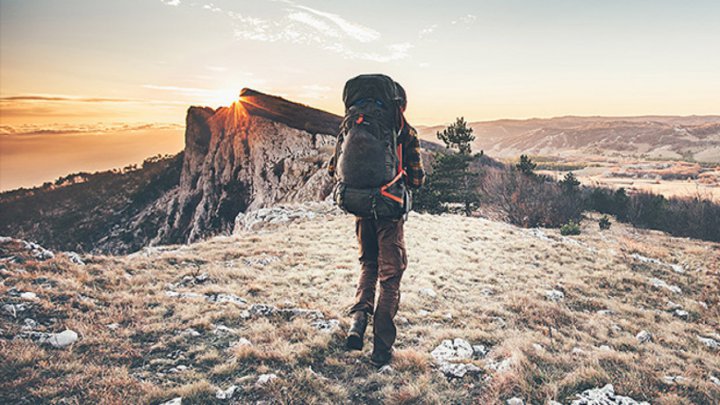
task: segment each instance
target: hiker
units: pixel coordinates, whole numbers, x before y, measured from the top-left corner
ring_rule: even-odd
[[[347,334],[346,347],[350,350],[361,350],[369,316],[373,316],[373,349],[370,361],[376,368],[389,363],[392,356],[392,347],[396,338],[396,329],[393,320],[397,312],[400,298],[400,282],[407,265],[407,256],[404,242],[403,225],[411,206],[411,195],[407,187],[418,189],[424,183],[424,172],[421,160],[419,140],[415,129],[406,122],[403,114],[407,106],[405,89],[386,75],[362,75],[347,81],[343,95],[346,112],[337,141],[335,152],[328,165],[329,175],[339,178],[334,193],[335,202],[347,212],[355,214],[355,229],[358,242],[361,271],[353,306],[349,310],[353,322]],[[375,305],[376,287],[379,281],[378,301]]]

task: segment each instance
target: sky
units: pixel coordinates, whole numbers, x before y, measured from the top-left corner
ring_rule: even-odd
[[[342,114],[341,93],[346,80],[361,73],[386,73],[408,89],[408,120],[415,125],[447,124],[460,115],[470,121],[574,115],[699,115],[720,113],[720,1],[623,0],[461,1],[402,0],[398,1],[242,0],[0,0],[0,136],[52,136],[65,133],[106,133],[124,127],[176,125],[181,133],[188,105],[223,106],[235,101],[240,88],[247,87]]]

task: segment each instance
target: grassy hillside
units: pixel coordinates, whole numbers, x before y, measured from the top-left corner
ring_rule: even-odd
[[[325,212],[268,210],[240,222],[248,230],[190,245],[148,248],[129,256],[87,256],[85,265],[75,264],[62,254],[45,261],[4,260],[0,295],[4,309],[0,319],[0,403],[59,403],[160,403],[180,396],[185,403],[504,403],[513,396],[533,404],[552,399],[568,404],[582,391],[612,383],[617,394],[658,404],[713,403],[720,401],[719,244],[674,237],[617,224],[602,233],[594,221],[584,221],[582,236],[562,237],[556,229],[523,229],[504,223],[452,215],[439,216],[412,214],[405,228],[410,263],[403,280],[396,356],[390,367],[379,372],[368,365],[370,341],[362,353],[343,350],[343,337],[349,322],[343,311],[351,305],[358,269],[352,217]],[[432,353],[444,340],[460,338],[477,347],[472,354],[449,363],[468,372],[462,378],[448,377]],[[60,332],[67,328],[78,333],[78,341],[60,350],[42,342],[46,332]],[[217,393],[236,386],[231,400],[216,398]]]

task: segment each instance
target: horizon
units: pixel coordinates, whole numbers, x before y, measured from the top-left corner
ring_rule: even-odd
[[[39,0],[31,2],[2,2],[0,111],[5,125],[106,121],[182,123],[186,105],[203,104],[214,108],[235,101],[238,88],[253,87],[342,115],[341,91],[346,80],[360,73],[385,72],[404,85],[409,94],[408,118],[419,125],[435,125],[464,115],[469,121],[565,116],[707,115],[720,113],[720,56],[709,51],[720,39],[720,29],[712,17],[720,13],[720,3],[706,1],[680,5],[667,1],[602,2],[601,6],[554,1],[538,5],[528,1],[486,2],[455,1],[441,7],[411,3],[344,5],[315,1],[276,0],[255,2],[169,0],[109,2]],[[403,15],[403,29],[398,28],[396,15]]]

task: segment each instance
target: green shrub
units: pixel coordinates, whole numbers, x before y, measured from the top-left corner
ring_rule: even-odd
[[[571,219],[569,222],[564,225],[560,228],[561,235],[567,236],[568,235],[579,235],[581,232],[579,224],[575,222]]]
[[[602,230],[606,230],[610,228],[611,224],[611,223],[608,216],[607,215],[603,215],[599,220],[598,224],[601,231]]]

